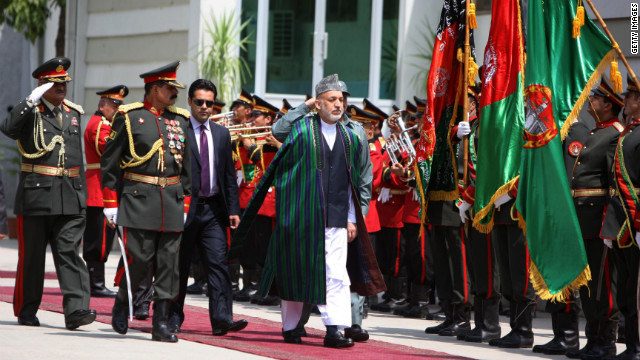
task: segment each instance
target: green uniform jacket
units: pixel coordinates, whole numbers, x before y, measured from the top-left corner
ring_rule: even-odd
[[[49,145],[55,136],[61,136],[64,142],[64,150],[63,157],[65,169],[78,168],[80,174],[76,177],[58,176],[52,176],[29,172],[21,172],[14,208],[14,212],[19,215],[69,215],[84,214],[87,196],[83,160],[81,122],[82,108],[64,99],[62,110],[62,129],[53,112],[46,106],[39,102],[32,107],[25,101],[18,104],[11,112],[10,116],[0,124],[0,131],[11,138],[17,140],[27,154],[33,154],[39,152],[35,147],[43,148]],[[22,163],[56,167],[64,165],[60,156],[61,144],[56,143],[51,150],[36,158],[29,158],[23,155],[21,159]],[[41,130],[34,133],[34,129],[38,126],[41,117]],[[39,112],[40,116],[35,115]]]
[[[101,162],[103,192],[105,196],[105,207],[114,207],[108,203],[116,191],[118,208],[117,225],[139,229],[169,232],[182,231],[184,227],[185,199],[188,207],[191,193],[191,173],[190,154],[187,136],[188,121],[190,114],[184,109],[169,107],[162,114],[157,116],[142,103],[140,102],[121,106],[114,117],[112,131],[105,147]],[[181,180],[176,184],[163,187],[122,178],[125,172],[149,176],[170,178],[180,176]],[[160,167],[160,151],[153,153],[146,161],[134,166],[129,166],[123,169],[121,165],[135,159],[132,155],[132,145],[135,153],[140,157],[146,156],[160,138],[162,142],[164,168]]]

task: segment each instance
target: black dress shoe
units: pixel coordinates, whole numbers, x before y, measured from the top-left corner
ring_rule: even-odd
[[[18,316],[18,323],[19,325],[30,326],[40,326],[39,319],[35,316],[37,315],[26,315],[22,316]]]
[[[560,337],[554,337],[552,340],[545,344],[539,345],[535,345],[532,350],[536,353],[543,353],[549,355],[564,355],[568,352],[577,351],[579,348],[577,343],[568,343],[564,338]]]
[[[149,317],[150,313],[149,312],[149,308],[150,304],[145,302],[140,305],[141,306],[137,306],[134,308],[134,312],[133,314],[135,319],[140,320],[145,320]]]
[[[233,300],[240,302],[248,302],[252,299],[251,298],[250,290],[245,287],[241,290],[233,295]]]
[[[207,284],[208,283],[204,282],[197,281],[192,284],[188,286],[187,285],[186,292],[188,294],[198,294],[198,295],[202,294],[206,294],[207,290]]]
[[[344,337],[340,332],[336,332],[333,336],[327,334],[324,339],[324,346],[334,348],[346,348],[354,346],[354,342],[352,339]]]
[[[352,327],[344,329],[344,337],[352,339],[355,342],[363,342],[368,340],[369,339],[369,335],[367,331],[363,329],[358,325],[352,325]]]
[[[267,306],[276,306],[280,304],[280,299],[276,296],[265,296],[267,297],[260,298],[256,301],[258,305]]]
[[[297,344],[301,344],[301,342],[300,329],[297,328],[292,330],[287,331],[283,331],[282,333],[284,340],[286,343]],[[305,337],[306,335],[306,330],[305,332]]]
[[[112,298],[116,296],[118,294],[114,291],[110,290],[104,286],[100,288],[92,288],[91,291],[91,297],[106,298]]]
[[[229,320],[217,322],[212,328],[212,334],[215,336],[221,336],[225,334],[230,331],[239,331],[245,328],[248,324],[247,320],[241,319],[243,320],[233,321]]]
[[[65,325],[68,330],[73,330],[81,326],[91,324],[95,320],[96,316],[96,310],[81,310],[83,309],[75,311],[65,318]]]

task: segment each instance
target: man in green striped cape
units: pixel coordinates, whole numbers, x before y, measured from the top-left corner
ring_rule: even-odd
[[[270,291],[276,291],[282,299],[283,336],[287,343],[301,343],[300,334],[295,331],[304,303],[318,304],[327,332],[324,341],[324,346],[340,348],[353,346],[353,341],[342,336],[337,329],[351,326],[350,284],[353,291],[365,296],[384,291],[385,287],[367,233],[359,203],[361,193],[357,191],[360,179],[359,155],[367,150],[356,135],[339,121],[344,111],[343,98],[338,76],[334,74],[323,79],[316,86],[316,106],[318,113],[295,123],[289,135],[265,172],[254,193],[232,242],[229,257],[233,258],[244,249],[248,230],[266,194],[273,182],[276,194],[276,214],[275,225],[269,246],[259,293],[263,297]]]

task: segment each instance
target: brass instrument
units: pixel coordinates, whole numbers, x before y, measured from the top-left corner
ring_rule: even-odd
[[[212,116],[208,119],[221,125],[226,126],[230,124],[234,115],[234,114],[231,110],[230,112],[222,113],[215,115]]]
[[[257,127],[249,126],[245,126],[248,124],[242,124],[243,127],[235,127],[236,125],[227,127],[231,133],[231,140],[233,141],[245,139],[253,139],[266,136],[271,135],[271,126],[255,126]],[[260,140],[255,143],[259,145],[263,145],[266,143],[264,140]]]
[[[398,110],[383,122],[382,134],[386,142],[385,147],[392,163],[399,163],[402,154],[406,154],[408,161],[405,165],[405,167],[410,168],[415,164],[416,152],[410,137],[409,135],[409,131],[417,128],[418,124],[408,128],[405,127],[405,118],[408,119],[411,115],[404,110]],[[389,126],[389,122],[395,123],[395,125],[400,131],[393,134],[391,132],[391,126]]]

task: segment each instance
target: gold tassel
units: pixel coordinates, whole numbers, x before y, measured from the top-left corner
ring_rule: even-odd
[[[462,48],[458,48],[457,53],[457,59],[459,62],[463,62],[463,58],[464,56],[462,50]]]
[[[616,93],[620,93],[623,91],[622,78],[620,71],[618,71],[618,63],[615,59],[611,61],[610,76],[612,81],[613,87],[613,91]]]
[[[580,21],[578,17],[575,17],[573,20],[573,31],[572,35],[574,39],[580,37]]]
[[[468,86],[474,86],[475,84],[475,80],[478,74],[479,66],[475,63],[474,58],[470,56],[469,58],[468,73]]]
[[[469,16],[469,25],[470,29],[477,29],[478,27],[476,17],[476,7],[474,3],[472,2],[470,3]]]
[[[584,25],[584,19],[585,11],[583,6],[581,5],[580,4],[577,8],[577,11],[576,16],[579,20],[580,27]]]

